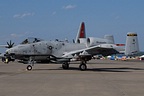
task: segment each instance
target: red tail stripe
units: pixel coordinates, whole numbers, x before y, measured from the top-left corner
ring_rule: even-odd
[[[85,38],[85,28],[84,21],[81,25],[80,31],[79,38]]]

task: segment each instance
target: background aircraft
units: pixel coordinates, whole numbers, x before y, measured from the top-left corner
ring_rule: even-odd
[[[104,38],[90,37],[86,38],[86,36],[85,25],[83,21],[80,25],[79,30],[77,34],[77,36],[75,42],[76,43],[83,43],[87,45],[88,47],[93,46],[95,46],[101,44],[114,44],[119,47],[117,48],[119,52],[128,56],[130,56],[138,54],[140,52],[139,50],[139,46],[138,42],[137,33],[133,32],[131,32],[127,33],[126,42],[126,44],[115,44],[114,38],[113,35],[105,35]],[[124,47],[125,45],[125,49]]]

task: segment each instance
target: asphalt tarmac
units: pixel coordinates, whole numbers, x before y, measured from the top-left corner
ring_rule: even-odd
[[[70,69],[66,70],[61,69],[61,64],[49,64],[45,65],[41,64],[37,65],[34,66],[32,71],[27,71],[26,68],[27,65],[19,63],[13,62],[6,64],[0,62],[0,96],[144,96],[144,61],[134,61],[136,60],[128,61],[121,61],[101,60],[91,60],[87,65],[89,70],[85,71],[80,71],[78,62],[70,65]]]

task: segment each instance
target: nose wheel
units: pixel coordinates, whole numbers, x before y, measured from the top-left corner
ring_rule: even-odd
[[[27,70],[30,71],[32,70],[32,65],[33,67],[35,63],[34,58],[35,57],[29,57],[28,65],[29,64],[27,67]]]
[[[32,66],[30,65],[28,65],[27,68],[28,71],[32,70]]]

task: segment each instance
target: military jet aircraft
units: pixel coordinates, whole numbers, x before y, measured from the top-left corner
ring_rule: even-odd
[[[48,62],[55,63],[62,63],[62,68],[64,69],[68,69],[71,61],[81,61],[80,66],[79,65],[80,70],[85,70],[87,69],[86,62],[87,61],[91,59],[93,55],[101,54],[101,55],[105,56],[118,53],[121,51],[121,48],[115,44],[114,45],[114,41],[113,36],[108,36],[105,38],[104,39],[100,38],[94,38],[94,37],[86,39],[85,28],[84,22],[82,22],[80,26],[78,34],[74,43],[71,43],[63,41],[57,41],[59,40],[53,41],[45,41],[41,39],[37,38],[28,38],[23,41],[23,42],[16,46],[10,41],[10,43],[7,42],[6,48],[9,48],[3,56],[3,61],[7,63],[16,59],[17,59],[24,63],[28,63],[27,70],[31,70],[33,65],[35,64],[35,60],[37,62],[45,62],[50,63]],[[131,35],[126,35],[128,36],[127,43],[128,47],[126,47],[127,50],[131,49],[131,50],[127,52],[127,54],[139,51],[137,45],[138,47],[137,34],[135,33],[127,33]]]
[[[80,65],[79,66],[80,70],[86,70],[87,68],[87,64],[86,66],[87,61],[91,60],[93,55],[100,54],[104,55],[102,56],[107,56],[113,54],[119,53],[117,50],[118,47],[116,45],[112,44],[101,44],[96,46],[88,47],[87,48],[86,44],[71,43],[63,41],[45,41],[41,39],[35,38],[27,38],[20,44],[6,50],[6,52],[4,55],[7,63],[13,60],[17,59],[24,63],[26,62],[28,63],[27,70],[32,70],[32,66],[36,63],[35,62],[41,61],[45,61],[53,63],[62,63],[62,68],[64,69],[68,69],[71,61],[81,61]]]

